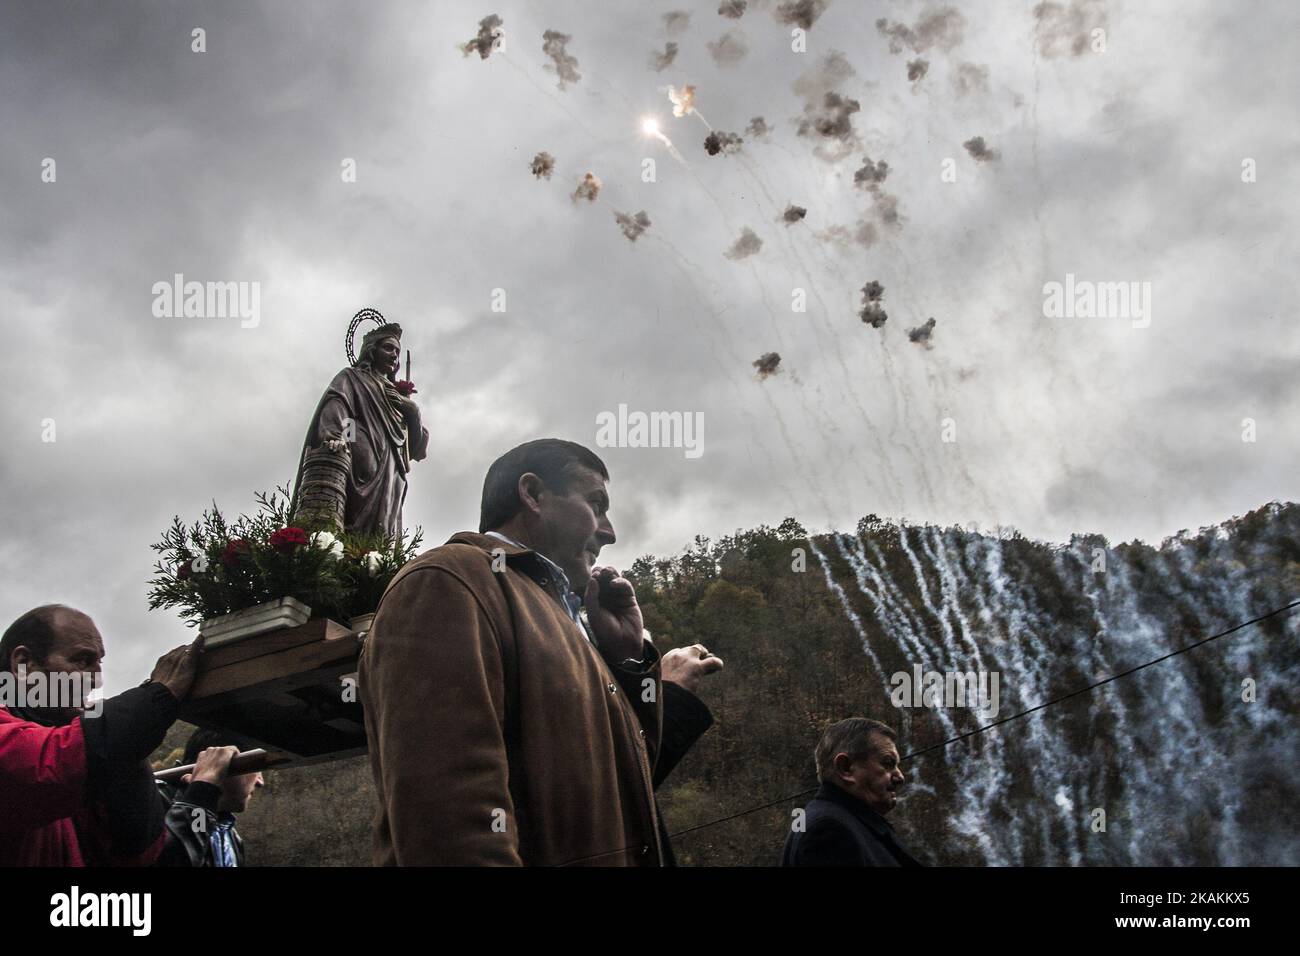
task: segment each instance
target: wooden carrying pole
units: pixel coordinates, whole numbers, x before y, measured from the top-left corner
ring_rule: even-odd
[[[232,760],[226,776],[234,776],[261,771],[280,764],[288,762],[288,758],[281,754],[258,749],[238,753]],[[155,781],[178,785],[184,775],[194,773],[195,763],[154,772]]]

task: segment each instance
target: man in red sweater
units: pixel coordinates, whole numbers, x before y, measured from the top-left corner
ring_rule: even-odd
[[[87,703],[85,694],[99,674],[105,647],[94,622],[84,613],[62,605],[43,605],[18,617],[0,639],[0,866],[147,865],[155,860],[164,843],[163,807],[146,758],[162,741],[194,679],[203,638],[160,657],[148,682],[114,697]]]

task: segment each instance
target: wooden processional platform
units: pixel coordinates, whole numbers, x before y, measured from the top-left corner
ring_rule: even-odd
[[[204,727],[218,728],[247,739],[248,745],[283,754],[289,765],[323,762],[363,754],[367,749],[362,710],[355,689],[355,675],[363,635],[331,620],[317,617],[302,625],[262,634],[204,651],[195,684],[180,709],[180,719]]]

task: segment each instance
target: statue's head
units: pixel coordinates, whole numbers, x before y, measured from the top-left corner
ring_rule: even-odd
[[[400,362],[402,327],[395,323],[387,323],[372,330],[363,337],[361,350],[357,362],[358,367],[368,367],[390,378],[395,378]]]

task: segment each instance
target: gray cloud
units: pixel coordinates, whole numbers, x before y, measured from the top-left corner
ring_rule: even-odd
[[[770,128],[762,116],[754,116],[749,122],[744,133],[751,138],[757,139],[766,138],[770,132]]]
[[[740,19],[744,14],[747,7],[747,0],[722,0],[718,8],[719,15],[731,19]]]

